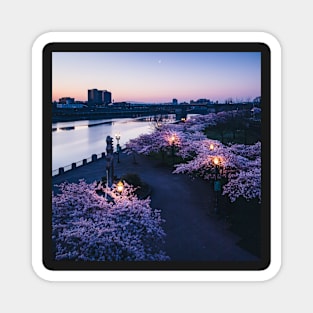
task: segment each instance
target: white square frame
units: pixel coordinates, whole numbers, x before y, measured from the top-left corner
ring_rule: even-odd
[[[263,32],[50,32],[39,36],[35,41],[32,48],[32,265],[35,272],[40,278],[50,281],[118,281],[122,282],[131,281],[204,281],[265,281],[273,278],[279,272],[281,265],[281,48],[277,39],[270,34]],[[270,217],[271,223],[271,249],[270,253],[271,259],[270,265],[265,270],[242,270],[228,271],[218,270],[181,271],[169,270],[147,271],[133,270],[129,271],[109,270],[86,271],[82,270],[62,271],[47,270],[42,261],[43,247],[42,202],[42,187],[43,183],[42,166],[43,162],[42,157],[42,127],[43,123],[42,116],[42,92],[43,48],[48,44],[54,42],[138,42],[212,42],[221,43],[258,42],[266,44],[270,48],[271,54],[271,156],[271,213]]]

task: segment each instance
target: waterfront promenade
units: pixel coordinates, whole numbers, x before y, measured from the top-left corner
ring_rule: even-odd
[[[166,221],[163,227],[167,235],[164,249],[173,261],[254,261],[259,259],[241,248],[236,244],[241,238],[228,230],[224,221],[217,218],[208,213],[213,212],[214,200],[214,192],[208,183],[200,179],[192,179],[186,175],[180,174],[172,174],[170,168],[159,164],[159,162],[148,157],[136,155],[136,164],[133,160],[133,157],[122,153],[120,156],[120,163],[117,163],[117,157],[114,161],[114,174],[118,177],[128,173],[137,173],[144,182],[149,184],[151,188],[151,208],[160,209],[162,216]],[[54,185],[64,181],[73,182],[78,182],[79,179],[84,179],[89,183],[100,180],[105,174],[105,159],[102,158],[83,166],[53,177],[52,181]]]

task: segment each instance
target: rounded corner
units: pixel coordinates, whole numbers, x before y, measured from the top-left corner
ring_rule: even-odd
[[[38,49],[43,50],[51,44],[52,44],[52,38],[54,33],[50,32],[46,32],[37,36],[33,42],[32,47],[32,49],[33,51]]]
[[[272,33],[266,32],[261,32],[261,40],[260,44],[264,45],[270,52],[273,48],[274,49],[277,51],[281,52],[282,47],[280,42],[278,38],[274,35]]]
[[[263,279],[260,280],[265,282],[270,281],[274,279],[278,276],[281,271],[281,269],[282,265],[280,261],[278,262],[272,262],[270,261],[268,265],[263,269],[261,270],[263,278]]]
[[[53,279],[51,279],[51,272],[53,272],[49,268],[45,266],[43,262],[34,262],[33,260],[32,265],[32,269],[35,275],[40,279],[44,281],[49,282],[53,281]]]

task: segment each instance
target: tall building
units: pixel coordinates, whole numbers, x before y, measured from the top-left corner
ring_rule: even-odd
[[[91,89],[89,90],[88,91],[88,104],[89,106],[102,105],[106,105],[110,103],[111,103],[111,92],[110,92],[106,90]]]
[[[70,97],[63,97],[59,99],[59,103],[64,104],[73,104],[75,101],[75,99]]]
[[[103,104],[105,104],[106,105],[111,103],[112,101],[112,99],[111,92],[110,92],[106,90],[104,90],[103,93]]]
[[[97,90],[98,89],[90,89],[92,90],[88,90],[88,105],[91,106],[98,105],[102,104],[102,92]]]

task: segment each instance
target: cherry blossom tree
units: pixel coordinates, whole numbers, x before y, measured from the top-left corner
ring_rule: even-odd
[[[144,134],[136,138],[129,141],[126,145],[126,153],[136,153],[148,155],[154,152],[157,153],[166,150],[172,144],[171,139],[174,135],[175,139],[174,145],[177,147],[187,146],[186,142],[197,140],[197,141],[205,138],[203,131],[208,127],[214,127],[225,124],[230,118],[234,118],[234,116],[240,116],[243,114],[235,110],[233,111],[215,113],[210,113],[206,115],[198,115],[188,119],[185,123],[171,124],[162,124],[153,132],[149,134]]]
[[[228,196],[232,202],[241,196],[247,199],[257,198],[261,199],[261,145],[259,142],[252,146],[240,145],[236,145],[226,146],[217,141],[207,139],[200,142],[194,142],[194,145],[190,145],[188,149],[192,150],[197,149],[197,156],[185,163],[177,164],[173,173],[185,173],[202,177],[207,180],[211,179],[215,170],[214,158],[218,158],[219,166],[221,175],[228,179],[223,188],[223,194]],[[210,144],[213,144],[214,149],[210,149]]]
[[[139,200],[134,193],[134,188],[126,183],[121,194],[115,187],[111,190],[106,190],[96,183],[88,184],[83,180],[78,183],[63,183],[58,186],[61,192],[52,195],[52,239],[54,244],[56,260],[99,261],[162,261],[170,259],[162,249],[165,233],[161,226],[164,221],[161,217],[160,211],[151,209],[149,199]],[[108,192],[110,201],[103,196],[103,192]]]
[[[154,152],[159,152],[164,153],[173,143],[176,149],[175,153],[183,159],[183,162],[175,165],[174,174],[183,173],[200,176],[207,180],[211,179],[216,166],[213,162],[214,158],[218,157],[219,167],[222,175],[226,178],[226,182],[223,186],[223,194],[228,196],[232,202],[241,196],[247,199],[258,198],[261,202],[261,143],[259,142],[253,145],[233,144],[224,144],[217,140],[208,139],[202,132],[209,127],[217,127],[219,124],[220,130],[236,118],[244,118],[245,112],[235,110],[230,111],[195,116],[184,123],[162,125],[157,130],[150,134],[144,135],[132,140],[126,145],[128,152],[136,152],[140,154],[148,155]]]
[[[134,139],[131,139],[126,145],[126,153],[137,153],[145,155],[148,155],[152,153],[160,153],[158,152],[165,153],[172,146],[170,145],[175,145],[175,147],[179,147],[183,137],[184,137],[184,132],[177,130],[177,131],[172,127],[167,126],[169,125],[165,125],[158,130],[157,130],[150,134],[144,134]]]
[[[260,158],[253,162],[249,162],[248,166],[248,170],[235,171],[229,175],[227,184],[223,185],[223,194],[228,196],[232,202],[241,196],[248,200],[255,198],[258,198],[261,202],[261,175]]]
[[[231,201],[235,201],[238,197],[242,196],[248,200],[250,199],[257,198],[261,201],[261,143],[257,142],[256,144],[252,145],[244,145],[240,144],[232,145],[228,148],[229,150],[229,154],[232,155],[233,162],[232,167],[233,171],[230,171],[228,178],[228,183],[223,186],[223,194],[228,195]]]

